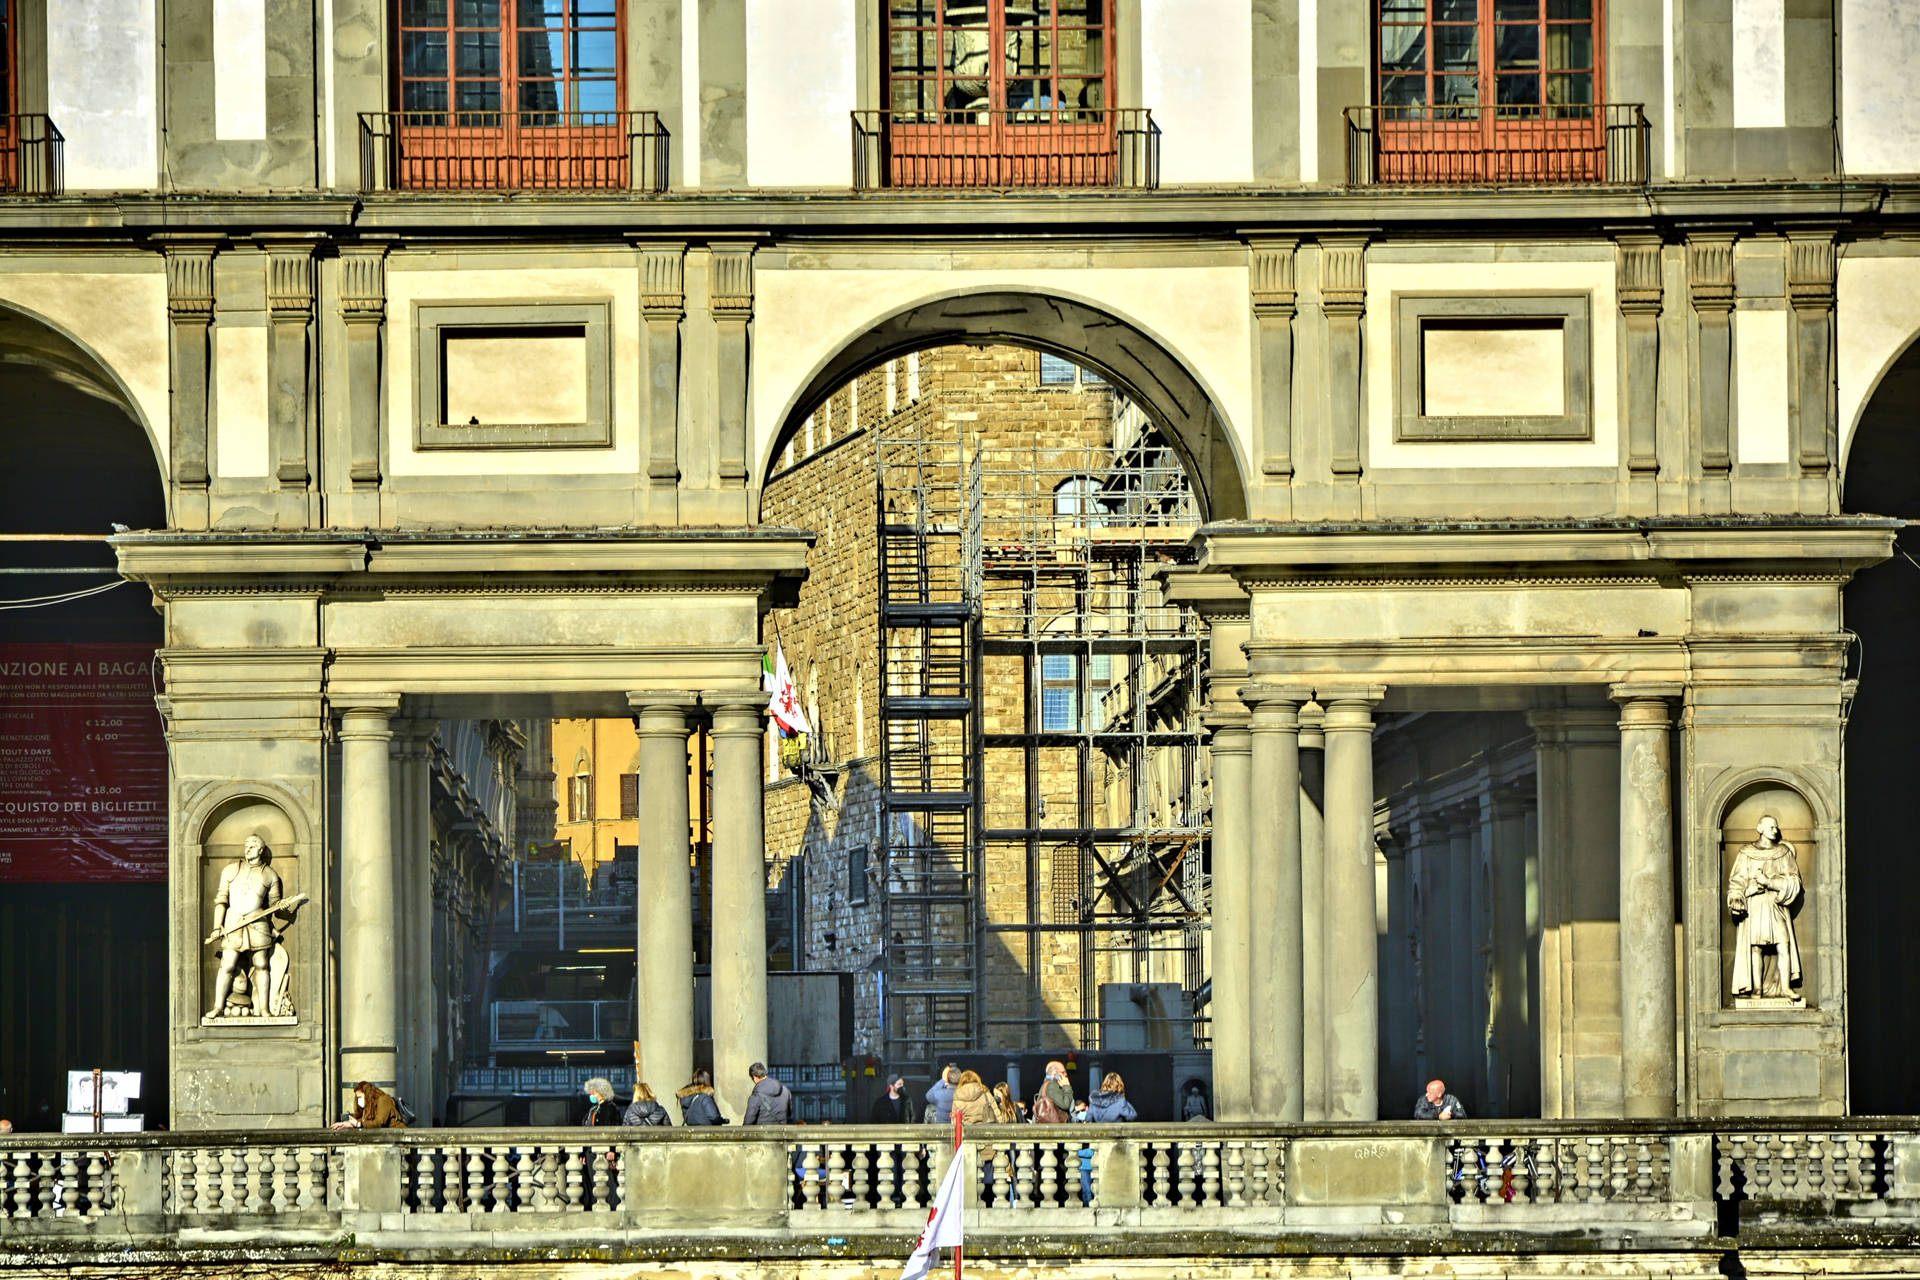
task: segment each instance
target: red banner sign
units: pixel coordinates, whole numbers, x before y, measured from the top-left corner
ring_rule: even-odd
[[[168,832],[167,797],[168,762],[161,721],[154,700],[152,644],[0,644],[0,882],[164,881],[167,874]]]

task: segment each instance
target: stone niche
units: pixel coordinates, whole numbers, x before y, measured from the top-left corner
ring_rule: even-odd
[[[1724,809],[1720,825],[1719,896],[1721,974],[1720,989],[1723,1007],[1731,1009],[1816,1008],[1818,987],[1815,971],[1822,908],[1817,871],[1820,854],[1816,839],[1816,820],[1812,807],[1799,790],[1781,781],[1762,781],[1747,786],[1735,794]],[[1801,983],[1792,989],[1804,1002],[1799,1005],[1777,999],[1736,997],[1731,994],[1737,924],[1726,906],[1725,898],[1734,863],[1742,848],[1756,840],[1757,823],[1769,814],[1778,822],[1783,840],[1795,849],[1802,886],[1801,900],[1788,910],[1795,929],[1802,969]]]
[[[255,797],[239,796],[220,805],[206,820],[200,839],[198,914],[196,938],[200,952],[199,1010],[212,1008],[219,965],[219,947],[203,941],[211,931],[214,905],[223,872],[243,858],[247,837],[258,834],[271,854],[270,865],[282,881],[282,902],[312,890],[306,887],[293,824],[280,805]],[[285,926],[283,941],[289,959],[294,1016],[207,1020],[202,1024],[210,1028],[236,1027],[252,1031],[268,1027],[295,1025],[309,1010],[312,988],[308,969],[318,952],[303,935],[321,926],[321,914],[308,906],[292,926]]]

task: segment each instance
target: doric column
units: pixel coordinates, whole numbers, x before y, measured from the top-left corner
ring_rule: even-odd
[[[1489,795],[1487,830],[1491,846],[1492,888],[1493,976],[1490,1015],[1493,1051],[1489,1054],[1488,1109],[1506,1117],[1531,1115],[1537,1103],[1538,1044],[1529,1024],[1534,1010],[1529,995],[1531,960],[1529,951],[1527,909],[1529,796],[1525,791],[1504,784],[1493,789]]]
[[[762,771],[764,693],[716,694],[713,715],[713,803],[712,918],[716,922],[711,947],[713,1050],[717,1091],[734,1106],[736,1118],[744,1112],[750,1085],[747,1068],[755,1061],[766,1062],[768,1047],[768,994],[766,964],[765,907],[766,882]]]
[[[1266,482],[1285,486],[1294,472],[1291,415],[1293,360],[1292,324],[1295,312],[1295,256],[1298,240],[1255,242],[1249,246],[1253,308],[1258,337],[1259,433],[1260,472]]]
[[[1325,756],[1327,1056],[1328,1119],[1334,1121],[1373,1121],[1378,1119],[1378,1045],[1377,938],[1373,824],[1372,708],[1385,693],[1382,687],[1323,690],[1316,695],[1324,709]]]
[[[1212,777],[1211,974],[1210,1024],[1216,1120],[1245,1121],[1253,1119],[1249,980],[1250,966],[1252,882],[1249,867],[1250,734],[1245,715],[1226,711],[1208,715]]]
[[[752,244],[717,244],[712,246],[712,281],[711,310],[718,333],[718,347],[715,358],[718,400],[718,480],[721,488],[741,488],[747,484],[748,338],[754,305],[753,248]]]
[[[1326,994],[1324,961],[1325,929],[1324,735],[1321,728],[1322,710],[1316,703],[1302,709],[1299,740],[1301,785],[1300,802],[1301,852],[1303,1118],[1311,1123],[1326,1119]]]
[[[678,452],[680,347],[680,328],[685,316],[684,281],[684,244],[650,244],[641,245],[642,283],[644,402],[646,484],[668,498],[678,485],[680,473]]]
[[[1731,364],[1732,345],[1731,318],[1735,300],[1733,253],[1736,236],[1732,233],[1707,233],[1688,237],[1689,289],[1698,324],[1698,378],[1699,430],[1697,443],[1703,480],[1710,484],[1727,481],[1732,463],[1731,408],[1732,401]],[[1732,499],[1723,488],[1714,488],[1708,498],[1710,509],[1725,509]]]
[[[687,716],[695,697],[685,692],[631,693],[628,699],[636,715],[640,747],[640,809],[637,960],[639,1065],[641,1077],[659,1092],[676,1090],[690,1079],[693,1067],[693,967],[688,734]]]
[[[1669,1117],[1676,1113],[1677,1071],[1676,1053],[1675,898],[1672,835],[1673,819],[1668,700],[1683,692],[1678,685],[1615,685],[1610,694],[1620,706],[1620,958],[1623,1112],[1628,1118]]]
[[[386,245],[376,243],[341,247],[340,254],[340,311],[345,330],[347,404],[348,476],[350,484],[377,486],[381,479],[381,333],[386,307],[385,265]]]
[[[1333,239],[1320,241],[1320,286],[1327,327],[1327,375],[1330,389],[1329,452],[1334,476],[1358,476],[1361,469],[1360,451],[1361,323],[1365,307],[1365,239]]]
[[[1250,823],[1250,1053],[1254,1119],[1276,1123],[1304,1119],[1303,1089],[1302,938],[1300,816],[1299,710],[1311,691],[1253,684],[1242,691],[1251,713],[1251,795],[1259,797],[1258,820]]]
[[[363,1079],[389,1091],[397,1085],[400,963],[396,945],[397,923],[389,751],[398,696],[361,698],[341,710],[340,739],[342,745],[340,879],[340,1084],[345,1090]]]
[[[309,389],[309,336],[313,314],[313,245],[305,243],[277,244],[268,245],[267,297],[269,316],[269,428],[274,474],[282,489],[306,490],[311,482],[311,469],[308,455]]]

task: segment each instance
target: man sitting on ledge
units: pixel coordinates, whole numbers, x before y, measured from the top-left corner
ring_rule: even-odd
[[[1417,1120],[1452,1120],[1468,1118],[1466,1111],[1457,1098],[1447,1091],[1443,1080],[1435,1079],[1427,1084],[1424,1095],[1416,1101],[1412,1115]]]

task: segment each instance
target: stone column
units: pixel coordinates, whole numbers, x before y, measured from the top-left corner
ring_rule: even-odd
[[[1299,709],[1311,691],[1252,684],[1242,694],[1251,711],[1251,796],[1261,797],[1250,823],[1250,1067],[1254,1119],[1268,1122],[1297,1122],[1304,1118],[1303,1093],[1302,939],[1300,822]]]
[[[1527,796],[1521,791],[1503,784],[1490,793],[1487,829],[1490,842],[1493,883],[1492,920],[1494,970],[1489,1017],[1492,1036],[1488,1085],[1489,1112],[1508,1117],[1532,1115],[1537,1105],[1536,1077],[1538,1052],[1530,1022],[1532,1011],[1528,995],[1530,964],[1527,911]]]
[[[1334,1121],[1373,1121],[1379,1119],[1377,954],[1373,814],[1372,709],[1385,691],[1377,687],[1321,691],[1317,696],[1325,710],[1325,945],[1328,1119]]]
[[[1627,1118],[1661,1118],[1676,1115],[1677,1074],[1676,1043],[1677,1014],[1672,794],[1668,700],[1683,692],[1678,685],[1615,685],[1610,694],[1620,705],[1620,965],[1623,1111]]]
[[[713,850],[711,988],[716,1087],[737,1119],[744,1114],[749,1088],[748,1065],[768,1057],[768,991],[766,965],[766,868],[761,773],[764,693],[720,694],[713,713]]]
[[[1324,960],[1325,938],[1324,737],[1321,727],[1322,711],[1316,703],[1302,710],[1299,743],[1300,776],[1302,965],[1303,1117],[1308,1123],[1326,1120],[1326,993]]]
[[[1697,445],[1699,450],[1704,510],[1710,512],[1727,511],[1731,506],[1730,475],[1732,464],[1732,345],[1731,316],[1735,303],[1733,256],[1736,237],[1733,233],[1708,233],[1688,237],[1689,290],[1698,325],[1697,367],[1699,422]]]
[[[1208,717],[1213,790],[1210,1040],[1212,1044],[1215,1118],[1224,1121],[1253,1120],[1249,998],[1251,878],[1249,868],[1250,735],[1245,716],[1218,712]]]
[[[214,313],[213,265],[216,249],[212,242],[167,243],[165,263],[168,287],[170,390],[170,468],[179,527],[204,530],[208,523],[210,346],[209,335]]]
[[[1387,924],[1380,959],[1382,1026],[1380,1036],[1381,1074],[1387,1097],[1419,1086],[1413,1083],[1420,1067],[1417,1050],[1418,1015],[1415,1010],[1415,988],[1412,967],[1408,849],[1401,840],[1382,837],[1381,847],[1386,863],[1387,898],[1384,905]]]
[[[396,946],[397,925],[389,753],[397,695],[378,699],[362,698],[342,710],[339,734],[342,745],[340,875],[340,1084],[344,1091],[363,1079],[389,1091],[397,1085],[400,964]]]
[[[639,1075],[659,1093],[675,1091],[692,1077],[694,1028],[691,863],[687,713],[696,699],[685,692],[648,692],[628,695],[636,716],[640,747],[640,811],[637,956]]]
[[[1479,815],[1477,805],[1463,805],[1447,811],[1447,872],[1443,885],[1436,886],[1443,898],[1446,927],[1447,962],[1438,1004],[1448,1012],[1444,1025],[1449,1065],[1441,1074],[1458,1071],[1461,1082],[1484,1080],[1486,986],[1478,967],[1480,940],[1475,902],[1478,886],[1476,840]]]

